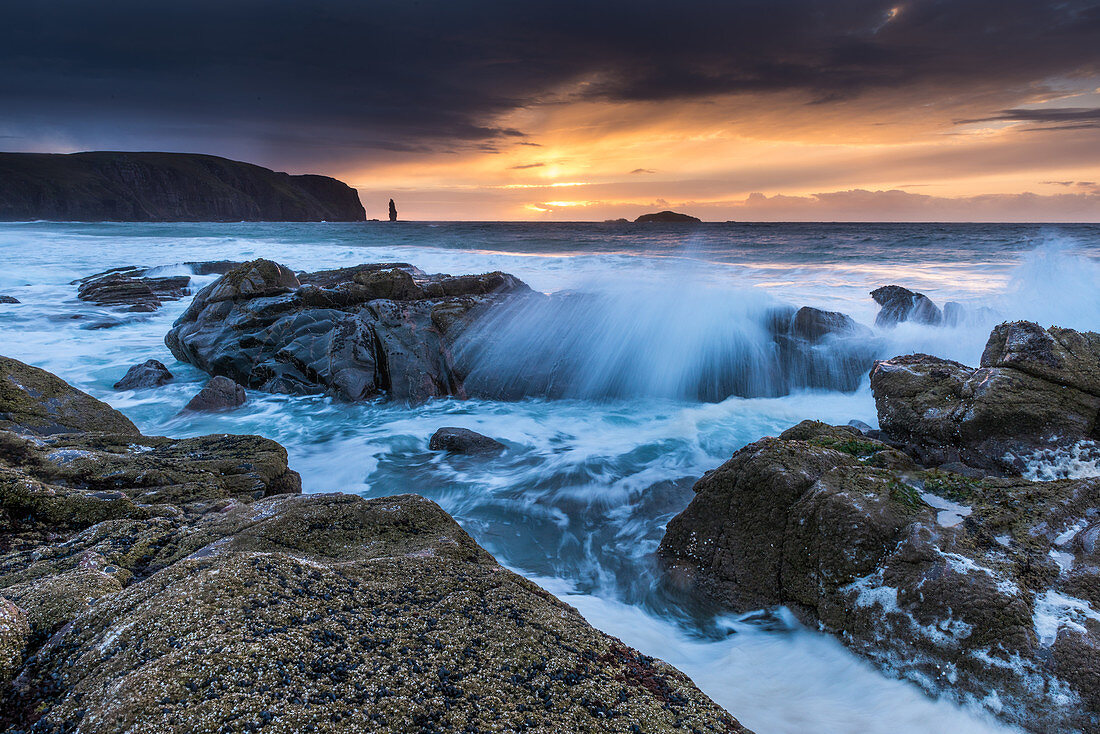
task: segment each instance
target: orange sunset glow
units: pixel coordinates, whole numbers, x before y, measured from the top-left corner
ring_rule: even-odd
[[[688,3],[673,9],[648,2],[501,4],[326,3],[318,15],[290,4],[203,3],[203,12],[160,12],[131,0],[112,6],[29,4],[10,20],[0,68],[0,140],[12,151],[157,150],[210,153],[286,171],[334,175],[358,189],[369,217],[385,217],[389,198],[395,198],[402,217],[425,220],[606,220],[672,207],[707,220],[1100,221],[1100,12],[1093,2],[1053,4],[994,0],[877,2]],[[100,43],[130,25],[142,28],[121,43]]]

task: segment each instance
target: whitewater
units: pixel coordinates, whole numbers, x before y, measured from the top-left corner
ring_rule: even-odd
[[[867,292],[892,282],[920,291],[939,303],[958,301],[968,315],[955,327],[907,325],[873,332],[866,342],[879,358],[920,351],[975,365],[993,323],[1021,318],[1083,330],[1100,331],[1100,226],[788,224],[718,224],[689,228],[611,224],[440,223],[274,224],[65,224],[33,222],[0,224],[0,292],[22,303],[0,306],[0,353],[43,368],[121,410],[146,434],[186,436],[214,433],[257,433],[284,444],[307,492],[340,491],[373,497],[412,492],[434,499],[499,560],[578,608],[593,625],[683,670],[711,697],[759,734],[795,732],[990,732],[1010,730],[977,710],[940,701],[871,667],[828,636],[806,629],[783,610],[716,618],[683,606],[661,593],[654,554],[668,520],[688,505],[693,482],[743,445],[807,419],[877,424],[874,404],[865,376],[848,392],[778,384],[760,360],[761,322],[769,311],[784,304],[840,311],[871,327],[877,309]],[[189,274],[188,261],[271,259],[302,272],[373,262],[406,261],[432,273],[510,272],[542,292],[574,291],[595,297],[565,312],[515,314],[498,326],[509,349],[499,357],[500,371],[524,375],[530,355],[566,353],[577,377],[559,399],[439,400],[416,406],[379,402],[349,405],[324,396],[287,396],[250,392],[248,404],[232,413],[179,415],[207,375],[172,358],[162,339],[190,298],[143,315],[78,302],[73,279],[123,265],[161,266],[158,274]],[[501,440],[512,449],[497,460],[484,461],[429,452],[428,437],[440,426],[464,426]],[[160,359],[177,379],[156,390],[116,392],[111,387],[130,365]],[[717,363],[732,359],[745,370],[744,398],[698,391]],[[1078,473],[1098,472],[1096,463],[1054,456]],[[1035,478],[1058,475],[1051,467],[1036,466]],[[217,276],[195,276],[200,286]]]

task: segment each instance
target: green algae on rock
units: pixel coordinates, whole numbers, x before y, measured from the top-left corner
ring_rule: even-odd
[[[7,357],[0,357],[0,428],[43,435],[96,431],[124,434],[137,434],[138,430],[127,418],[104,403],[72,387],[51,373]]]

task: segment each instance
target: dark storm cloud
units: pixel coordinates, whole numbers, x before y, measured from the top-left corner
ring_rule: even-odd
[[[917,0],[913,2],[786,0],[686,2],[449,2],[426,0],[296,2],[289,0],[194,0],[187,2],[53,0],[5,4],[0,11],[0,127],[5,133],[52,130],[71,139],[115,140],[118,148],[147,139],[194,140],[196,150],[244,139],[308,157],[413,151],[488,150],[525,141],[522,131],[498,127],[491,120],[508,110],[568,94],[583,99],[665,101],[742,92],[800,91],[809,103],[830,104],[878,89],[923,86],[951,93],[1027,87],[1050,77],[1074,78],[1099,73],[1100,0],[1041,3],[1030,0]],[[1054,123],[1091,124],[1091,117]],[[999,116],[1033,110],[1004,110]]]
[[[987,122],[1009,122],[1042,123],[1042,126],[1034,126],[1027,129],[1035,131],[1073,130],[1100,128],[1100,108],[1067,108],[1019,109],[1003,110],[993,116],[960,121],[960,124]]]

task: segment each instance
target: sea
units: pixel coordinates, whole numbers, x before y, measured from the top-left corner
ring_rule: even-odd
[[[257,433],[284,444],[307,492],[343,492],[375,497],[412,492],[434,499],[505,566],[533,580],[579,610],[596,627],[685,671],[704,692],[759,734],[896,734],[1011,731],[975,705],[939,699],[864,662],[829,635],[802,626],[784,609],[714,617],[686,607],[662,593],[655,553],[667,522],[691,501],[693,482],[746,444],[807,419],[877,425],[874,402],[866,379],[853,391],[755,389],[746,397],[705,396],[684,387],[716,361],[750,361],[763,346],[754,325],[769,308],[806,305],[847,314],[868,327],[880,358],[919,351],[976,365],[992,325],[1013,318],[1100,332],[1100,225],[721,223],[694,226],[585,223],[364,222],[360,223],[23,223],[0,223],[0,292],[22,303],[0,306],[0,353],[49,370],[127,414],[146,434],[180,436],[222,433]],[[576,291],[599,294],[598,306],[561,315],[567,323],[525,325],[516,349],[572,349],[580,388],[559,399],[534,396],[508,401],[442,399],[415,406],[382,401],[350,404],[324,396],[272,395],[250,391],[246,406],[224,414],[179,414],[208,376],[172,357],[162,338],[190,301],[186,298],[144,315],[78,301],[73,280],[125,264],[156,267],[158,274],[191,273],[187,261],[272,259],[299,272],[395,260],[435,273],[510,272],[540,292]],[[962,307],[959,324],[936,327],[908,324],[876,330],[872,288],[895,283]],[[502,440],[511,449],[499,459],[481,461],[429,452],[428,437],[441,426],[466,427]],[[130,365],[160,359],[177,377],[161,389],[118,392],[111,388]],[[194,276],[199,287],[217,276]]]

